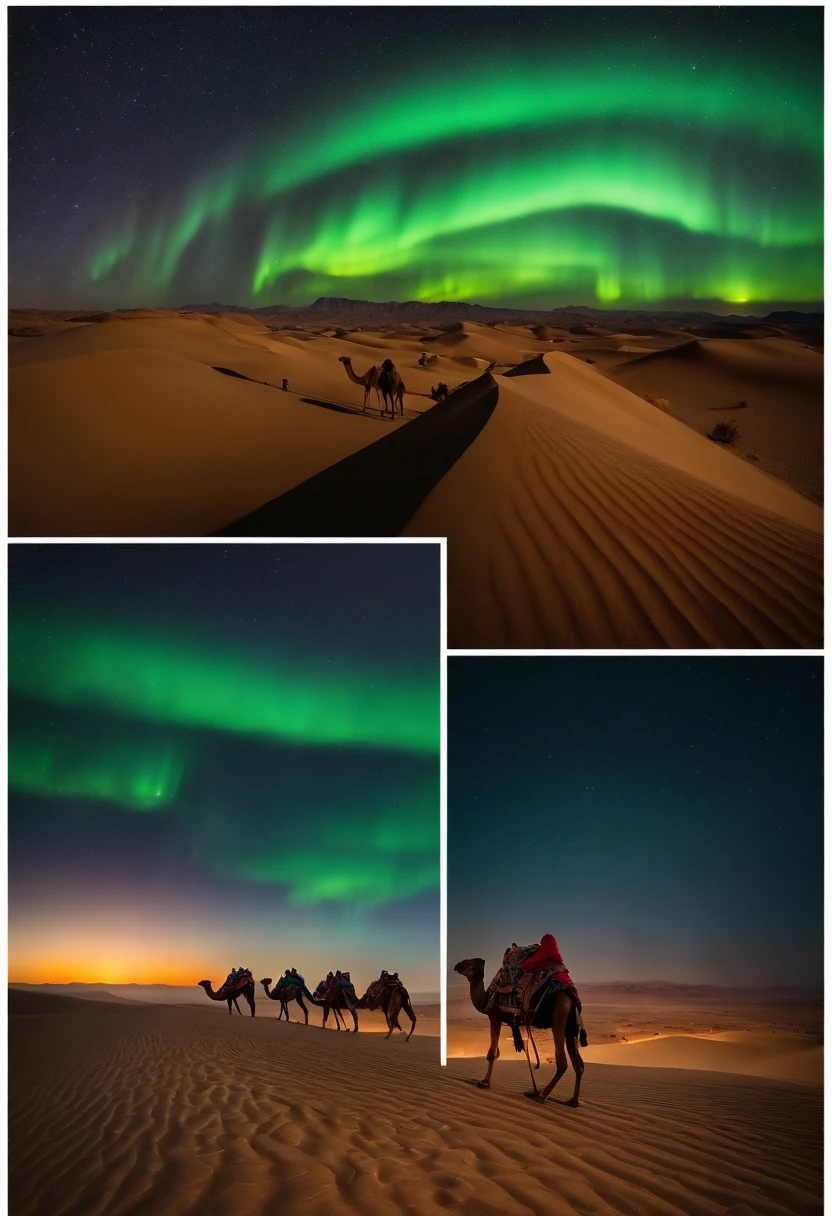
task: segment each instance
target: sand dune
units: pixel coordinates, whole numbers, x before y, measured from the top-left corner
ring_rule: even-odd
[[[501,397],[488,425],[420,507],[405,533],[449,536],[449,645],[471,647],[818,646],[821,638],[821,510],[780,482],[773,480],[566,354],[546,354],[550,376],[497,377]]]
[[[264,535],[419,535],[449,537],[449,641],[453,647],[804,647],[820,645],[822,622],[822,514],[810,499],[819,486],[821,453],[821,355],[789,338],[706,339],[661,332],[634,344],[656,348],[646,355],[624,351],[626,333],[568,332],[540,339],[530,328],[463,323],[443,331],[417,326],[380,332],[287,328],[232,314],[116,315],[16,342],[10,348],[10,528],[13,535],[200,535],[218,533]],[[338,359],[347,354],[359,374],[389,355],[406,379],[406,426],[362,411],[363,389],[349,381]],[[706,439],[703,431],[734,415],[721,407],[742,399],[740,455]],[[472,382],[449,406],[434,408],[428,392],[441,378],[453,388]],[[477,377],[482,359],[522,374]],[[644,401],[644,393],[670,396],[673,418]],[[472,403],[496,382],[498,402]],[[431,368],[417,363],[424,350],[440,355]],[[604,351],[604,367],[588,362],[590,349]]]
[[[344,1035],[263,1019],[214,1017],[209,1009],[125,1009],[12,1019],[10,1053],[10,1207],[16,1216],[139,1216],[244,1211],[251,1216],[413,1213],[436,1216],[449,1210],[485,1216],[586,1212],[696,1213],[812,1213],[821,1211],[821,1095],[804,1087],[708,1074],[587,1066],[584,1106],[577,1112],[552,1102],[542,1110],[520,1097],[526,1076],[517,1065],[500,1063],[495,1088],[486,1094],[468,1085],[482,1064],[463,1060],[439,1069],[437,1040],[385,1041],[378,1035]]]
[[[592,1032],[589,1045],[580,1052],[587,1063],[626,1067],[643,1067],[728,1073],[823,1086],[823,1048],[814,1036],[759,1031],[755,1033],[729,1032],[704,1035],[655,1033],[646,1038],[604,1043],[603,1038]],[[455,1024],[449,1031],[449,1058],[484,1059],[488,1046],[488,1026],[481,1017],[478,1024]],[[534,1032],[540,1058],[544,1063],[553,1064],[553,1043],[551,1033],[542,1030]],[[501,1063],[517,1061],[509,1031],[505,1031],[501,1038]]]
[[[378,438],[399,424],[359,414],[364,390],[350,383],[337,359],[316,360],[303,345],[286,336],[277,341],[241,324],[197,317],[187,319],[123,321],[82,327],[15,345],[10,354],[10,528],[16,535],[198,535],[208,533]],[[291,392],[217,374],[213,366],[230,368],[249,378],[278,386],[288,378]],[[336,343],[342,353],[354,353],[349,343]],[[365,355],[357,355],[356,365],[364,371]]]
[[[707,434],[718,421],[734,420],[741,432],[732,449],[741,457],[753,459],[759,467],[779,477],[817,503],[823,498],[823,362],[821,353],[798,342],[785,339],[734,339],[695,340],[609,367],[611,377],[640,395],[653,394],[669,398],[674,415],[702,434]],[[748,402],[744,408],[736,408],[741,400]]]

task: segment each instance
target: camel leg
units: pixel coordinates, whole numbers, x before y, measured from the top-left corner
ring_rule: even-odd
[[[413,1011],[412,1006],[409,1004],[403,1007],[405,1012],[411,1021],[411,1027],[404,1040],[408,1042],[415,1028],[417,1019]]]
[[[344,998],[347,1007],[352,1015],[354,1023],[354,1033],[357,1033],[359,1028],[358,1021],[358,1017],[356,1009],[345,993]],[[345,1024],[346,1029],[346,1021],[344,1018]]]
[[[238,1014],[242,1017],[241,1011],[239,1007],[238,1001],[236,995],[233,999],[234,1006]]]
[[[556,1001],[553,1016],[552,1030],[555,1050],[556,1073],[552,1080],[540,1092],[527,1091],[525,1096],[541,1103],[545,1102],[557,1083],[567,1070],[568,1066],[565,1045],[565,1031],[568,1018],[571,1008],[571,999],[563,1001]]]
[[[494,1063],[500,1054],[499,1047],[499,1041],[502,1023],[499,1018],[489,1017],[491,1038],[489,1050],[487,1056],[488,1065],[486,1075],[483,1080],[479,1081],[477,1084],[479,1088],[489,1088],[491,1075],[493,1070]]]
[[[540,1066],[540,1060],[536,1043],[533,1034],[533,1029],[530,1023],[528,1029],[528,1035],[532,1045],[534,1052],[536,1062],[535,1065],[535,1070],[539,1070]]]
[[[250,1006],[251,1016],[254,1017],[255,1013],[256,1004],[254,995],[253,994],[248,997],[248,1002]]]
[[[308,1011],[303,1001],[302,997],[299,993],[297,997],[297,1002],[302,1010],[304,1017],[304,1024],[308,1026]]]
[[[573,1067],[576,1074],[575,1087],[572,1098],[568,1101],[567,1105],[577,1107],[579,1104],[579,1095],[582,1077],[584,1070],[584,1063],[580,1054],[576,1038],[570,1038],[566,1040],[566,1049]]]

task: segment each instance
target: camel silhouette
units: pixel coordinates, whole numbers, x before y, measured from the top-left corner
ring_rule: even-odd
[[[304,1024],[308,1024],[308,1012],[303,1000],[304,994],[312,1004],[320,1004],[306,986],[292,982],[288,983],[284,975],[271,991],[269,986],[273,983],[271,977],[265,978],[260,981],[268,998],[280,1002],[281,1008],[277,1019],[281,1021],[285,1014],[286,1021],[290,1021],[288,1005],[296,1001],[304,1015]]]
[[[338,359],[344,366],[349,379],[354,383],[361,385],[365,390],[362,410],[366,410],[370,390],[375,389],[380,407],[381,401],[379,393],[379,371],[376,365],[371,366],[361,377],[353,370],[350,357],[342,356]]]
[[[211,980],[199,981],[198,986],[203,987],[209,999],[217,1001],[227,1000],[229,1014],[232,1015],[232,1001],[239,1015],[241,1011],[236,999],[241,996],[245,999],[251,1009],[251,1017],[255,1016],[255,987],[253,981],[227,994],[223,986],[218,992],[214,992]]]
[[[541,1090],[526,1091],[526,1097],[539,1102],[545,1102],[555,1085],[567,1070],[567,1052],[576,1075],[574,1094],[565,1104],[577,1108],[584,1064],[578,1048],[578,1028],[575,999],[567,989],[559,989],[551,1001],[551,1012],[546,1010],[554,1039],[556,1071],[554,1078]],[[491,1033],[490,1047],[487,1055],[488,1066],[485,1078],[477,1083],[479,1088],[489,1088],[494,1063],[499,1056],[499,1039],[502,1025],[507,1024],[512,1027],[517,1047],[520,1033],[516,1023],[517,1013],[500,1007],[491,998],[491,992],[484,987],[484,960],[480,958],[462,960],[455,965],[454,971],[468,979],[471,1000],[476,1010],[489,1018]],[[535,1017],[534,1025],[544,1024]],[[518,1047],[522,1050],[522,1039]]]
[[[411,1027],[406,1036],[407,1042],[414,1031],[417,1019],[413,1011],[408,992],[400,983],[394,986],[386,985],[382,988],[377,980],[367,990],[357,1003],[357,1008],[365,1008],[372,1011],[380,1008],[385,1015],[388,1027],[387,1040],[391,1037],[394,1029],[403,1030],[398,1021],[398,1014],[403,1011],[411,1021]]]
[[[386,359],[383,363],[379,376],[378,385],[383,398],[385,407],[383,411],[383,415],[387,414],[389,399],[389,406],[391,417],[395,418],[396,412],[396,403],[398,403],[399,411],[403,417],[403,396],[406,390],[401,377],[392,360]]]

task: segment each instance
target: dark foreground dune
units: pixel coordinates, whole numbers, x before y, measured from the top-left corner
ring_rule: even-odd
[[[483,1062],[462,1059],[440,1069],[437,1038],[385,1039],[379,1034],[344,1035],[266,1018],[229,1017],[213,1008],[127,1007],[78,1000],[76,1013],[12,1016],[10,1036],[10,1211],[16,1216],[218,1216],[240,1211],[249,1216],[379,1216],[457,1212],[470,1216],[544,1216],[549,1213],[642,1213],[648,1216],[780,1216],[821,1212],[821,1096],[814,1088],[719,1075],[588,1065],[584,1083],[585,1103],[577,1112],[554,1103],[539,1109],[523,1099],[524,1067],[500,1062],[491,1092],[478,1091],[470,1084]]]

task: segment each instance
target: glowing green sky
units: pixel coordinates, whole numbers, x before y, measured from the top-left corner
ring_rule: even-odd
[[[377,299],[455,299],[545,307],[568,303],[634,307],[703,302],[723,307],[822,299],[822,12],[809,9],[597,9],[588,21],[583,9],[515,10],[499,24],[485,13],[474,31],[464,10],[379,10],[373,15],[306,8],[302,24],[274,10],[241,27],[222,15],[180,40],[191,48],[188,70],[204,69],[203,105],[160,102],[183,72],[158,58],[175,52],[150,33],[178,17],[140,18],[122,69],[134,81],[127,103],[158,73],[147,122],[98,108],[66,137],[95,148],[87,177],[73,175],[74,214],[62,234],[59,275],[80,305],[158,305],[217,299],[247,305],[306,304],[323,294]],[[253,45],[271,66],[258,91],[251,80]],[[132,133],[133,162],[121,152],[120,123]],[[27,234],[12,232],[12,280],[19,281],[15,243]]]
[[[164,950],[144,927],[167,912],[202,958],[233,938],[274,971],[274,954],[289,929],[295,958],[327,958],[326,942],[365,961],[394,942],[396,955],[426,989],[435,987],[439,867],[439,559],[438,546],[216,545],[19,546],[11,557],[9,786],[14,924],[27,925],[25,954],[41,947],[38,926],[46,915],[63,926],[78,925],[75,957],[104,951],[109,921],[129,922],[131,947],[161,961]],[[91,894],[110,909],[96,921],[88,916]]]
[[[283,739],[313,745],[342,743],[431,753],[438,749],[438,688],[434,672],[408,673],[394,664],[374,670],[354,664],[336,671],[328,662],[293,661],[289,647],[280,662],[264,667],[254,654],[236,653],[231,656],[179,636],[156,632],[141,637],[119,626],[54,621],[14,621],[10,630],[9,683],[13,691],[50,703],[102,709],[113,715]]]
[[[224,289],[243,303],[306,303],[320,294],[542,303],[547,300],[631,305],[683,299],[750,303],[775,299],[811,300],[821,296],[822,134],[819,82],[811,76],[773,81],[767,69],[740,76],[728,60],[697,65],[650,61],[626,46],[565,65],[548,54],[521,67],[501,57],[474,61],[426,90],[422,75],[406,71],[385,95],[372,88],[348,114],[316,111],[280,141],[204,174],[183,195],[148,214],[135,213],[93,250],[87,267],[91,282],[131,281],[134,291],[162,299],[185,289],[181,269],[195,255],[207,265],[233,244],[241,225],[252,239],[239,257],[239,275]]]

